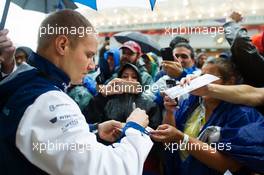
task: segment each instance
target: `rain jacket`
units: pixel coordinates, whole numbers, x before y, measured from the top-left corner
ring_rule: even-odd
[[[153,128],[157,128],[156,127],[161,124],[162,118],[160,110],[158,106],[152,101],[148,98],[142,94],[134,95],[136,94],[123,94],[119,95],[113,95],[105,97],[101,95],[96,96],[95,98],[91,100],[89,104],[84,110],[84,114],[86,117],[87,122],[92,123],[93,123],[101,122],[113,119],[118,121],[125,122],[128,117],[133,110],[133,103],[135,103],[137,108],[138,107],[147,111],[146,112],[149,116],[149,126]]]
[[[108,79],[112,77],[112,75],[118,71],[120,66],[120,50],[118,49],[110,49],[110,50],[105,52],[104,55],[104,59],[102,59],[99,63],[100,72],[102,72],[97,76],[96,80],[98,84],[105,84]],[[114,67],[113,71],[111,71],[109,70],[109,66],[107,61],[108,57],[109,54],[113,54],[114,62]]]
[[[83,80],[83,84],[81,85],[73,85],[69,88],[67,89],[67,93],[78,105],[81,110],[82,111],[89,103],[92,98],[96,95],[97,95],[96,82],[96,81],[92,79],[89,75],[88,73],[84,78]]]
[[[146,96],[141,93],[139,94],[127,94],[113,95],[104,97],[104,96],[100,94],[91,100],[89,104],[84,111],[84,115],[86,116],[87,121],[92,123],[101,122],[113,119],[118,121],[125,122],[128,117],[133,110],[133,103],[135,103],[138,108],[144,109],[149,116],[150,123],[149,124],[150,127],[155,128],[161,123],[162,118],[161,113],[158,106],[150,99]],[[122,74],[123,70],[124,70],[128,67],[133,69],[136,73],[138,78],[138,82],[142,85],[142,82],[139,71],[135,65],[127,63],[121,69],[118,73],[118,77],[120,78]]]
[[[245,83],[255,87],[264,87],[264,77],[263,79],[264,71],[264,56],[260,54],[256,48],[252,43],[249,37],[248,38],[247,29],[243,28],[238,24],[234,22],[229,22],[225,24],[224,23],[225,32],[225,36],[227,40],[231,47],[232,56],[232,60],[235,64],[240,72],[243,78]]]

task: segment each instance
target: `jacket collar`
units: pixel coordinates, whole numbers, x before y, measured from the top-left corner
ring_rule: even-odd
[[[70,79],[62,70],[57,67],[52,63],[45,58],[41,56],[34,52],[33,52],[29,58],[29,64],[33,66],[38,69],[43,76],[53,83],[62,90],[64,91],[67,87],[70,81]]]

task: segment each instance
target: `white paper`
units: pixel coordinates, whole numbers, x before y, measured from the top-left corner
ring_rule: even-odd
[[[213,82],[219,79],[219,78],[213,75],[209,74],[205,74],[201,76],[192,80],[189,85],[183,86],[178,85],[178,86],[173,87],[169,89],[165,90],[165,92],[171,99],[175,99],[175,98],[190,92],[194,90],[204,86]]]

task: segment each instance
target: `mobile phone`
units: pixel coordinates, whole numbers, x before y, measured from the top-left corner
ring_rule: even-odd
[[[162,48],[160,51],[161,55],[163,59],[163,60],[170,61],[174,61],[173,55],[173,51],[171,47],[165,47],[167,48]]]
[[[167,88],[171,88],[175,86],[176,86],[176,81],[172,79],[168,79],[170,80],[166,80],[166,84]],[[179,102],[178,97],[177,97],[174,99],[178,106]]]
[[[176,81],[172,79],[168,79],[170,80],[166,80],[166,84],[167,88],[171,88],[175,86],[176,86]]]

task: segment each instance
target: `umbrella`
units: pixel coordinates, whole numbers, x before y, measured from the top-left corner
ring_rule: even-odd
[[[0,30],[4,28],[5,23],[9,7],[11,1],[19,6],[24,9],[42,12],[45,13],[49,13],[55,11],[59,9],[74,9],[78,8],[76,4],[72,1],[74,0],[6,0],[4,11],[2,16]]]
[[[123,43],[130,40],[137,42],[141,47],[141,48],[144,53],[153,52],[158,55],[160,55],[159,51],[160,51],[161,48],[160,48],[159,44],[152,40],[149,36],[139,32],[121,32],[114,35],[113,36],[118,42]]]
[[[49,13],[55,11],[59,9],[76,9],[77,7],[77,5],[71,0],[12,0],[12,2],[16,4],[22,8],[25,9],[30,10],[37,11],[45,13]]]
[[[99,4],[105,7],[106,7],[106,6],[111,8],[116,7],[121,7],[124,2],[127,6],[129,2],[129,1],[127,2],[126,2],[119,0],[119,2],[115,0],[112,0],[112,2],[109,0],[107,0],[109,2],[105,2],[107,1],[105,0],[101,0],[101,2],[97,0],[74,0],[74,1],[82,4],[92,8],[92,9],[97,10],[98,8],[97,4]],[[151,10],[153,11],[156,1],[157,0],[149,0],[149,2],[151,6]],[[135,0],[131,1],[130,2],[133,2],[133,4],[136,4]],[[139,1],[143,1],[141,0],[136,0]],[[111,5],[107,4],[110,3]],[[99,9],[102,10],[102,8]]]
[[[7,16],[9,7],[10,5],[10,1],[12,0],[6,0],[6,1],[3,12],[0,25],[0,30],[2,30],[4,28]]]

